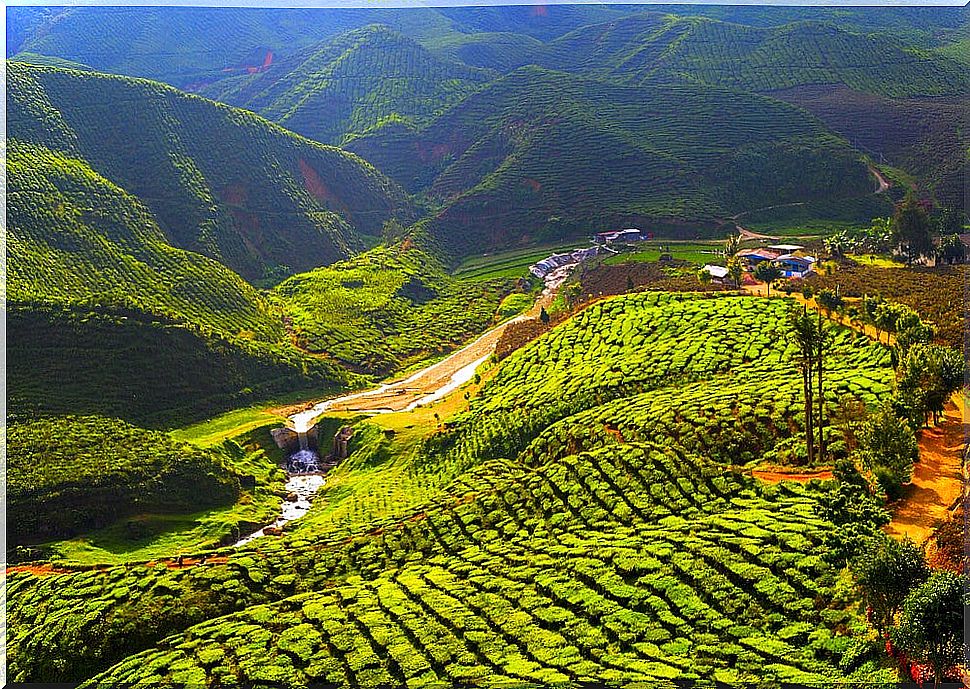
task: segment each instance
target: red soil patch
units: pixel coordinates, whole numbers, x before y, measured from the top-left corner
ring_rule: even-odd
[[[303,178],[305,189],[315,200],[335,204],[339,206],[343,206],[340,200],[331,190],[316,170],[301,157],[298,162],[299,169]]]
[[[55,566],[49,564],[43,564],[39,565],[19,565],[7,567],[5,572],[8,576],[14,573],[28,573],[37,576],[44,576],[56,574],[71,573],[75,570],[53,567]]]
[[[831,469],[824,469],[806,472],[789,472],[783,471],[761,470],[756,469],[751,472],[752,476],[768,483],[777,483],[783,481],[797,481],[806,482],[814,479],[825,480],[833,479],[833,473]]]
[[[924,543],[931,535],[936,525],[945,519],[952,508],[957,506],[962,494],[963,479],[961,459],[967,436],[967,426],[964,414],[955,401],[951,400],[946,407],[941,425],[923,430],[919,437],[920,461],[915,465],[912,483],[904,489],[903,497],[894,505],[894,516],[886,531],[897,539],[907,536],[918,544]]]

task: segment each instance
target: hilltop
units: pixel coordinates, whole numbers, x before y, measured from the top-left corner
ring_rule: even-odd
[[[278,61],[252,74],[225,79],[199,90],[202,95],[254,111],[291,130],[318,141],[337,144],[348,138],[391,120],[410,126],[420,126],[479,88],[492,77],[492,73],[438,58],[417,43],[384,26],[374,25],[349,32]]]
[[[893,97],[963,93],[970,91],[970,80],[963,64],[938,53],[907,45],[887,34],[854,32],[824,21],[799,21],[771,27],[755,27],[698,17],[646,13],[607,23],[584,27],[549,43],[539,64],[559,69],[597,75],[626,82],[641,83],[650,79],[680,77],[707,84],[765,92],[809,84],[842,84],[852,89]]]

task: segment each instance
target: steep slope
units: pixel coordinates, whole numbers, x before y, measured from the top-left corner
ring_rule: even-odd
[[[584,27],[550,43],[540,63],[551,68],[597,74],[637,84],[652,78],[683,77],[705,83],[762,92],[810,84],[843,84],[853,89],[889,96],[937,95],[970,92],[970,78],[961,64],[936,52],[910,47],[888,34],[862,33],[842,29],[832,22],[802,21],[771,27],[753,27],[702,18],[646,13],[608,23]]]
[[[614,85],[536,68],[524,68],[492,83],[416,133],[393,125],[349,143],[348,147],[390,174],[411,191],[425,193],[440,209],[431,222],[431,231],[456,252],[541,240],[552,240],[620,223],[645,223],[644,229],[663,227],[666,221],[712,221],[747,209],[824,198],[835,199],[868,194],[875,188],[858,153],[804,112],[779,101],[742,92],[688,83],[653,83],[639,87]]]
[[[970,177],[970,96],[923,98],[891,98],[860,92],[841,86],[806,86],[775,92],[773,96],[810,111],[834,131],[843,136],[875,159],[906,171],[918,179],[923,190],[930,193],[944,206],[967,209],[966,182]]]
[[[291,130],[321,142],[337,143],[390,119],[417,126],[422,125],[478,88],[492,77],[490,73],[436,58],[417,43],[384,26],[374,25],[352,31],[274,63],[252,74],[223,80],[198,91],[203,95],[254,111]]]
[[[282,326],[253,287],[217,261],[170,245],[149,212],[139,201],[96,173],[84,162],[39,146],[12,140],[7,151],[8,188],[7,193],[8,249],[7,298],[14,301],[128,307],[187,322],[229,335],[246,332],[258,340],[277,341],[282,337]]]
[[[343,258],[380,233],[383,223],[399,210],[407,217],[407,204],[398,188],[365,162],[345,152],[304,140],[255,116],[148,81],[10,62],[8,66],[8,137],[37,144],[87,162],[93,170],[137,198],[148,208],[171,244],[208,255],[251,280],[308,269]]]

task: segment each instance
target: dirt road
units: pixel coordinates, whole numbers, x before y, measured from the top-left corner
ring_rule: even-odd
[[[920,459],[914,470],[912,484],[908,486],[894,511],[893,519],[886,529],[889,534],[898,538],[908,536],[920,544],[930,537],[935,523],[945,518],[949,510],[962,495],[962,454],[968,431],[967,421],[955,401],[951,400],[947,406],[940,426],[923,430],[919,439]]]
[[[404,379],[382,385],[376,388],[323,401],[288,417],[297,431],[305,430],[311,426],[317,417],[326,412],[345,411],[356,411],[382,413],[408,410],[420,404],[426,404],[439,399],[473,378],[476,368],[491,355],[508,324],[525,319],[530,316],[520,316],[494,327],[469,344],[436,363],[431,365]]]

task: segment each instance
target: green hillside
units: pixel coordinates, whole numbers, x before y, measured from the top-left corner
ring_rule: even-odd
[[[840,29],[834,22],[802,21],[777,26],[760,28],[702,18],[649,13],[580,29],[550,43],[540,63],[552,68],[598,74],[636,84],[652,78],[681,77],[709,84],[766,92],[808,84],[843,84],[853,89],[892,97],[965,93],[970,89],[970,77],[961,64],[940,54],[907,45],[887,34],[865,33]]]
[[[515,286],[512,278],[469,282],[449,276],[439,259],[407,242],[390,247],[380,247],[345,262],[291,277],[274,289],[269,299],[282,310],[296,339],[306,351],[324,353],[353,370],[384,374],[457,347],[492,324],[501,299]]]
[[[256,73],[223,80],[199,91],[202,95],[254,111],[291,130],[315,140],[335,144],[391,119],[412,126],[422,125],[475,90],[490,78],[490,73],[436,58],[417,43],[384,26],[376,25],[352,31],[279,61]]]
[[[346,371],[317,357],[308,357],[286,343],[267,343],[220,335],[205,327],[175,321],[133,309],[80,304],[70,306],[8,300],[7,384],[9,417],[24,420],[36,415],[91,414],[112,416],[150,427],[169,427],[207,418],[230,409],[311,388],[322,394],[348,385]]]
[[[783,336],[786,300],[638,294],[600,302],[503,360],[468,409],[422,440],[389,432],[393,421],[380,417],[357,424],[352,456],[330,480],[320,503],[280,539],[261,539],[207,567],[130,566],[44,577],[15,572],[10,584],[10,673],[16,680],[89,680],[98,683],[282,682],[289,685],[327,682],[359,687],[475,682],[498,687],[513,682],[640,682],[653,686],[709,679],[740,688],[755,678],[814,685],[844,681],[874,685],[893,681],[893,671],[880,665],[880,648],[865,641],[866,625],[842,568],[844,534],[874,533],[885,516],[863,493],[848,496],[859,510],[843,510],[848,484],[761,484],[711,450],[736,441],[749,449],[751,462],[772,461],[800,425],[800,382],[792,348]],[[831,398],[852,393],[871,405],[892,381],[888,352],[852,332],[837,328],[828,370]]]
[[[427,9],[404,12],[389,10],[349,10],[175,7],[74,7],[50,9],[42,16],[28,8],[14,8],[8,16],[8,26],[13,24],[17,31],[12,54],[30,52],[59,57],[89,65],[100,71],[154,79],[190,90],[222,78],[246,73],[278,58],[290,55],[329,37],[376,22],[389,24],[411,36],[437,35],[452,30],[453,22],[435,11]]]
[[[906,171],[920,181],[921,187],[933,195],[944,206],[966,208],[966,181],[970,172],[970,130],[967,126],[967,114],[970,110],[970,96],[909,98],[890,98],[860,92],[837,86],[806,87],[777,92],[772,95],[811,112],[829,127],[877,160]]]
[[[415,133],[393,125],[349,143],[348,147],[384,170],[410,191],[422,193],[439,208],[431,221],[432,232],[456,253],[561,239],[620,224],[668,232],[701,232],[719,218],[770,205],[819,199],[832,200],[869,194],[876,187],[858,153],[801,110],[762,96],[684,82],[623,86],[530,67],[497,80]]]
[[[15,424],[8,429],[7,506],[11,527],[8,537],[10,546],[42,542],[103,526],[119,518],[146,512],[197,512],[204,508],[234,502],[240,491],[239,476],[229,471],[225,457],[217,450],[203,450],[174,442],[167,434],[140,429],[116,420],[99,417],[69,417],[55,420],[40,420]]]
[[[87,162],[94,171],[141,201],[154,217],[170,244],[212,257],[250,280],[296,272],[341,259],[379,236],[383,223],[396,213],[409,213],[400,191],[377,171],[351,154],[304,140],[249,113],[213,103],[153,82],[11,62],[8,66],[8,137],[43,146]]]
[[[256,290],[216,260],[171,246],[147,209],[139,201],[95,172],[84,162],[41,147],[12,140],[7,149],[7,217],[9,223],[7,293],[8,300],[127,307],[186,322],[231,336],[245,333],[247,337],[274,342],[282,338],[282,325]]]

